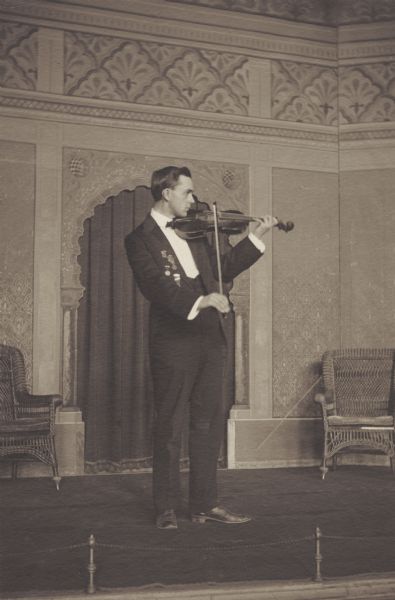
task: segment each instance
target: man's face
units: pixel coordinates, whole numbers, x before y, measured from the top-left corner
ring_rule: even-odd
[[[164,190],[163,195],[167,201],[169,216],[176,217],[184,217],[194,203],[192,179],[184,175],[180,175],[176,185],[172,188],[168,188]]]

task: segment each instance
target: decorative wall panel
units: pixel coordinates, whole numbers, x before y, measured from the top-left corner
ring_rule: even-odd
[[[344,343],[349,346],[378,347],[395,347],[395,204],[394,200],[395,178],[395,169],[356,171],[341,174],[341,267],[343,275],[342,296],[342,304]]]
[[[298,63],[287,61],[272,61],[272,118],[282,120],[328,125],[337,125],[337,79],[336,70],[332,68],[327,68],[309,64]]]
[[[339,68],[339,111],[341,123],[384,122],[395,121],[395,61],[383,63],[377,63]]]
[[[0,85],[5,87],[32,90],[36,90],[37,72],[37,28],[25,24],[6,22],[0,23]]]
[[[34,233],[34,170],[35,154],[33,145],[0,141],[0,269],[0,343],[18,346],[25,356],[28,381],[31,385],[32,362],[33,306],[33,253]]]
[[[276,0],[166,0],[170,2],[177,2],[227,10],[264,15],[277,18],[325,25],[334,24],[368,23],[395,19],[395,4],[392,0]]]
[[[273,169],[273,214],[284,215],[295,222],[295,228],[290,234],[273,234],[273,417],[311,416],[317,413],[313,398],[315,393],[321,388],[320,375],[320,359],[326,349],[338,346],[340,341],[339,312],[340,287],[339,270],[339,207],[337,174],[297,171],[285,169]]]
[[[72,96],[81,96],[160,106],[174,107],[213,112],[248,115],[248,81],[247,58],[238,55],[194,48],[120,39],[114,37],[68,32],[65,36],[65,93]]]
[[[346,24],[369,23],[381,21],[386,21],[395,20],[395,3],[391,0],[338,0],[336,11],[337,11],[336,20],[338,24]]]
[[[322,24],[327,23],[330,18],[328,7],[328,3],[323,0],[287,0],[285,3],[284,0],[167,0],[189,4],[196,4],[207,7],[263,15],[285,19],[305,22]]]

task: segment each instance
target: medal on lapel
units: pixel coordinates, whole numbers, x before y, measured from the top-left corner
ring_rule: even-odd
[[[181,278],[180,273],[177,272],[177,265],[174,256],[165,250],[161,250],[161,255],[164,260],[164,274],[168,277],[172,276],[175,283],[180,287],[181,283]]]

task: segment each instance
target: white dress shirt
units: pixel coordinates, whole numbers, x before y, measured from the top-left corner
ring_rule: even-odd
[[[167,227],[166,225],[171,219],[155,210],[156,209],[151,209],[151,216],[159,226],[171,245],[186,275],[190,278],[195,279],[199,274],[196,264],[189,246],[186,240],[181,238],[172,227]]]
[[[186,275],[190,278],[195,279],[199,274],[196,264],[189,246],[186,240],[180,237],[173,228],[166,226],[170,219],[166,216],[152,208],[151,211],[151,216],[159,226],[171,245]],[[248,237],[261,253],[264,253],[265,249],[265,244],[251,232]],[[193,305],[187,319],[192,320],[196,317],[199,312],[197,308],[203,296],[200,296]]]

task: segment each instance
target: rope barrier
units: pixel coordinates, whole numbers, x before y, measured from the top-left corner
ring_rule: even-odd
[[[312,578],[314,582],[323,582],[322,569],[323,556],[322,551],[322,541],[326,539],[329,540],[394,540],[395,536],[372,536],[368,537],[354,536],[344,536],[324,535],[317,525],[314,535],[307,536],[299,538],[291,538],[267,542],[248,544],[242,543],[226,545],[190,546],[186,547],[182,546],[137,546],[118,544],[101,543],[96,541],[95,535],[90,534],[88,541],[89,542],[39,550],[34,550],[35,554],[39,553],[44,554],[84,548],[89,548],[89,556],[87,568],[88,576],[87,594],[94,594],[97,590],[95,582],[95,576],[97,569],[95,561],[95,552],[97,548],[123,550],[131,551],[134,553],[144,551],[156,552],[171,551],[181,552],[190,551],[230,551],[244,549],[254,549],[268,547],[289,545],[304,542],[308,542],[314,540],[314,574]],[[10,553],[0,553],[0,557],[9,557],[26,555],[32,553],[27,551]]]
[[[395,536],[338,536],[327,535],[323,536],[325,539],[342,540],[362,540],[366,541],[371,540],[394,540]]]
[[[105,548],[137,551],[172,551],[183,552],[192,550],[193,551],[224,551],[244,549],[253,549],[267,546],[271,546],[289,544],[304,541],[311,541],[315,536],[307,536],[307,537],[258,543],[252,544],[246,544],[242,543],[238,544],[233,544],[225,546],[221,545],[211,546],[171,546],[137,546],[117,544],[96,543],[96,547],[101,547]]]
[[[30,551],[26,550],[25,551],[15,552],[0,553],[0,558],[9,557],[20,556],[29,554],[32,550],[36,554],[40,553],[44,554],[49,553],[59,552],[67,550],[72,550],[89,546],[89,543],[79,543],[81,544],[76,544],[65,546],[52,548],[42,549],[38,549],[34,548]]]

